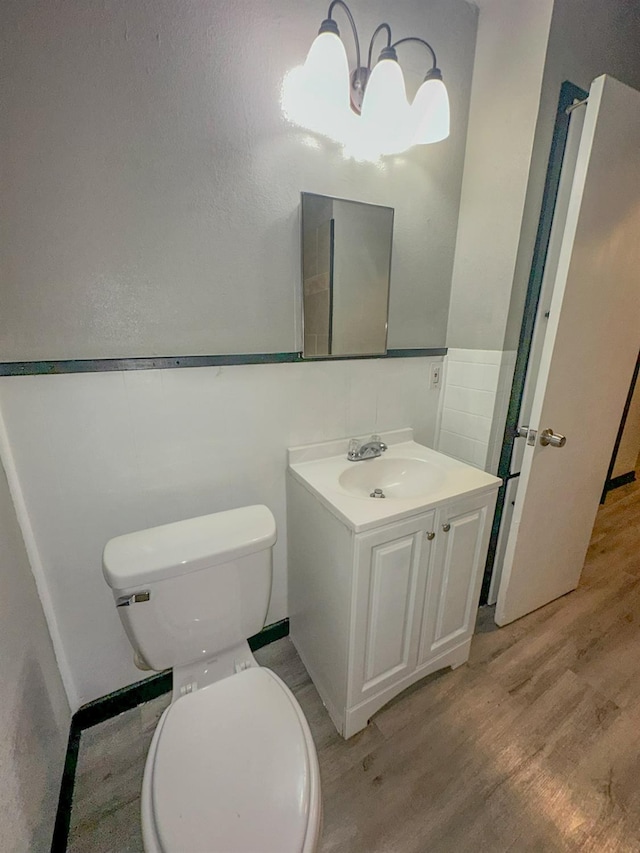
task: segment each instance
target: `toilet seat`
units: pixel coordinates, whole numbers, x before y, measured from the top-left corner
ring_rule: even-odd
[[[145,849],[150,853],[307,853],[315,849],[321,822],[320,790],[317,758],[306,719],[292,693],[276,675],[266,668],[252,667],[178,699],[167,708],[155,732],[145,768],[142,803],[142,820]]]

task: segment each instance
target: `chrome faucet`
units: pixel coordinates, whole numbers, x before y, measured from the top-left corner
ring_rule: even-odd
[[[349,445],[347,456],[348,460],[353,461],[362,461],[379,457],[383,452],[387,450],[387,446],[378,435],[372,435],[370,440],[359,446],[358,439],[351,439]]]

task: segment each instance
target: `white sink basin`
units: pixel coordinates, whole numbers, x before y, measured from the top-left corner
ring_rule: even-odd
[[[416,458],[402,457],[388,458],[381,457],[368,460],[354,462],[338,478],[339,485],[347,494],[362,498],[375,499],[385,498],[390,499],[403,499],[426,496],[441,486],[445,478],[445,472],[428,461]],[[372,496],[375,490],[381,490],[383,495]]]
[[[349,438],[289,449],[289,475],[322,502],[328,511],[357,533],[373,529],[380,525],[406,518],[464,494],[472,494],[494,489],[500,479],[413,441],[412,429],[383,432],[381,438],[389,447],[381,457],[352,463],[347,457]],[[386,499],[370,498],[371,492],[381,488]],[[367,435],[358,437],[359,442],[368,440]]]

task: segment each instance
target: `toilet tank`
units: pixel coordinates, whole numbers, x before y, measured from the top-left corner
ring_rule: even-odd
[[[256,505],[194,518],[120,536],[108,541],[103,554],[103,574],[112,591],[123,626],[134,649],[150,669],[159,670],[209,660],[261,630],[265,621],[270,597],[272,576],[272,548],[276,540],[275,518],[266,506]]]

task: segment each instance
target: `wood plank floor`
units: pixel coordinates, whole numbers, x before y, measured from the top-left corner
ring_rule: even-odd
[[[610,493],[598,515],[580,589],[503,629],[494,628],[491,608],[481,609],[469,665],[438,673],[410,689],[375,715],[366,730],[346,742],[338,736],[288,638],[257,652],[259,663],[274,668],[292,687],[308,718],[318,750],[323,785],[324,827],[320,853],[500,853],[534,853],[640,851],[640,487],[635,483]],[[69,849],[76,853],[140,853],[142,848],[138,824],[139,794],[144,758],[155,722],[168,700],[166,696],[83,733]]]

